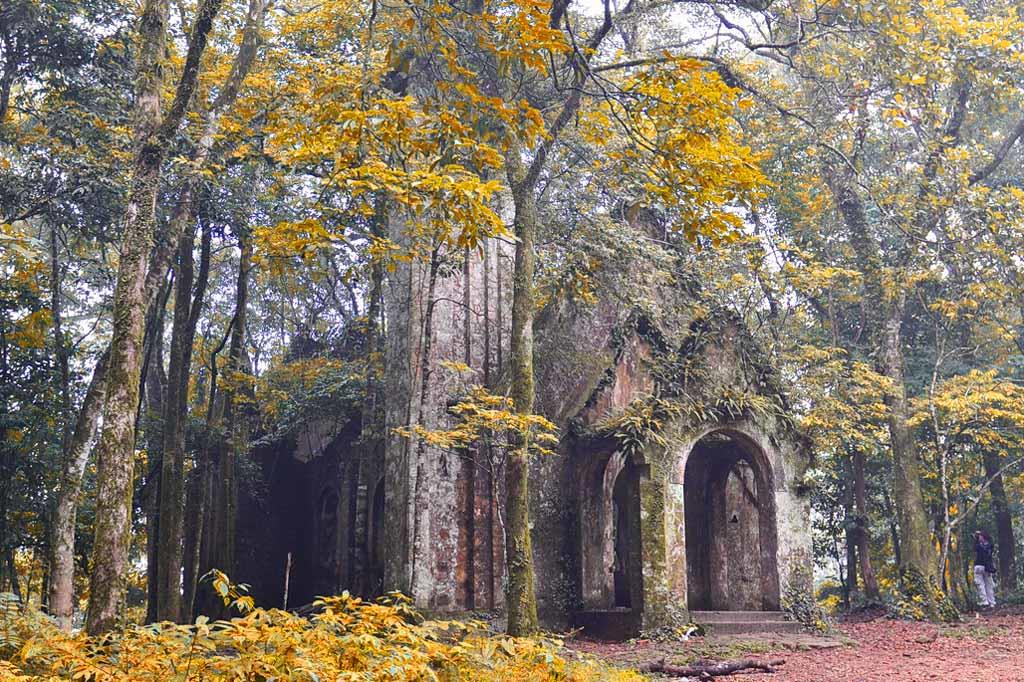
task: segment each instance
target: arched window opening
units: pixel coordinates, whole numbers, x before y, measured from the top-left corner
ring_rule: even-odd
[[[777,535],[771,466],[766,457],[752,442],[726,432],[714,432],[697,442],[687,460],[684,480],[688,603],[690,610],[779,610],[779,588],[777,564]]]

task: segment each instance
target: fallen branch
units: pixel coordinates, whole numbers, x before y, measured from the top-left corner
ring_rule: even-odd
[[[714,663],[700,663],[684,666],[669,665],[663,659],[657,662],[646,664],[638,668],[639,673],[656,673],[676,677],[692,677],[703,679],[730,675],[740,671],[749,670],[756,670],[768,673],[776,672],[775,667],[783,664],[785,660],[776,660],[766,663],[749,659],[728,662]]]

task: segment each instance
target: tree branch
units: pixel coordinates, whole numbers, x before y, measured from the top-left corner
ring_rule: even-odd
[[[1004,140],[988,164],[976,171],[970,176],[968,184],[973,185],[985,179],[993,173],[1003,162],[1016,142],[1024,135],[1024,117],[1022,117],[1010,133]]]
[[[184,68],[176,90],[173,102],[156,132],[157,143],[166,144],[172,139],[189,106],[197,86],[202,55],[206,47],[214,18],[219,10],[222,0],[201,0],[190,37]]]

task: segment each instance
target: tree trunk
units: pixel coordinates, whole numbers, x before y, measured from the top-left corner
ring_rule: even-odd
[[[186,615],[182,613],[182,569],[184,546],[184,469],[188,384],[195,333],[202,307],[209,274],[211,237],[209,224],[204,221],[199,272],[193,295],[194,207],[200,179],[194,175],[184,183],[171,223],[170,236],[177,236],[178,274],[172,334],[163,468],[160,475],[165,484],[161,489],[160,512],[164,521],[160,533],[160,553],[159,619],[178,621]],[[221,114],[236,99],[238,91],[255,58],[268,0],[250,0],[241,43],[228,76],[210,110],[206,114],[193,160],[198,166],[206,163],[212,150]]]
[[[951,616],[952,605],[942,593],[936,570],[937,558],[934,550],[920,482],[920,462],[913,430],[908,423],[910,413],[903,371],[903,353],[901,331],[906,292],[894,292],[895,301],[891,302],[883,323],[881,337],[880,362],[882,374],[891,380],[892,385],[886,402],[889,408],[888,422],[893,463],[893,498],[899,530],[899,543],[901,550],[899,566],[900,590],[908,599],[920,601],[926,617],[933,620],[945,620]]]
[[[168,375],[167,399],[164,416],[164,448],[161,474],[160,509],[158,615],[159,620],[180,621],[183,617],[181,605],[182,588],[181,581],[184,523],[183,517],[184,473],[188,386],[195,330],[202,307],[209,267],[211,237],[209,226],[204,223],[200,269],[193,296],[194,272],[194,229],[191,225],[184,227],[179,240],[176,285]],[[191,223],[191,192],[185,191],[181,199],[175,219]]]
[[[63,629],[70,630],[73,606],[74,546],[77,505],[81,484],[89,454],[89,447],[101,411],[106,384],[105,377],[109,360],[106,352],[98,361],[81,407],[73,434],[64,458],[59,491],[52,524],[50,574],[49,612]]]
[[[855,524],[857,551],[861,576],[864,586],[864,594],[867,599],[876,601],[880,599],[880,593],[870,556],[870,548],[869,519],[867,514],[865,460],[864,452],[859,448],[854,448],[853,455]]]
[[[912,430],[907,423],[910,413],[905,389],[901,332],[904,303],[904,296],[897,294],[898,301],[893,302],[884,323],[881,338],[881,371],[893,384],[888,400],[889,410],[889,429],[893,461],[893,493],[899,527],[901,554],[901,574],[911,570],[929,578],[935,578],[935,561],[932,550],[931,537],[920,484],[919,458]]]
[[[145,331],[152,348],[148,352],[149,356],[145,373],[145,396],[146,410],[147,468],[143,496],[147,528],[147,605],[146,622],[155,622],[158,616],[158,541],[160,524],[159,499],[161,484],[160,469],[163,458],[164,411],[167,382],[163,367],[164,308],[167,300],[162,297],[159,310],[152,311],[149,324],[153,326]]]
[[[18,602],[22,604],[26,604],[25,596],[23,593],[16,566],[15,559],[14,548],[8,545],[4,551],[9,573],[9,584],[11,591],[15,596]]]
[[[1011,514],[1005,488],[998,454],[990,450],[985,450],[983,460],[986,477],[991,480],[990,489],[992,509],[996,524],[998,565],[1001,586],[1002,590],[1013,591],[1016,587],[1016,548]]]
[[[252,247],[249,235],[241,231],[239,235],[240,256],[237,279],[235,311],[229,348],[228,367],[232,374],[227,377],[228,383],[223,392],[224,413],[222,438],[218,449],[220,457],[214,499],[213,497],[215,518],[209,535],[211,551],[211,568],[216,567],[231,575],[235,568],[235,532],[237,499],[236,460],[245,440],[244,429],[244,419],[237,396],[244,390],[238,382],[247,369],[244,355],[248,298],[248,278],[251,267]]]
[[[135,417],[139,396],[148,263],[156,229],[156,203],[163,160],[197,86],[200,61],[221,0],[203,0],[198,7],[183,70],[169,113],[161,119],[161,106],[168,23],[168,4],[166,0],[146,0],[139,26],[138,87],[135,117],[135,148],[113,304],[113,329],[102,428],[97,455],[97,503],[90,594],[86,628],[90,634],[99,634],[115,627],[122,603],[130,542],[135,436]]]
[[[421,382],[416,424],[427,429],[426,416],[432,372],[433,318],[437,277],[440,264],[440,247],[438,243],[431,251],[422,335],[423,341],[420,360],[421,374]],[[413,547],[411,556],[410,581],[413,594],[417,593],[417,571],[421,555],[426,554],[429,561],[429,538],[422,538],[421,515],[429,509],[429,504],[425,496],[428,491],[423,481],[426,474],[425,461],[427,456],[425,439],[419,436],[415,453],[415,477],[413,497],[414,505],[413,532]]]
[[[147,471],[145,510],[146,519],[147,597],[145,624],[153,623],[159,620],[158,608],[159,602],[159,547],[158,539],[160,530],[159,513],[160,477],[161,457],[151,458]]]
[[[187,331],[192,301],[194,231],[187,227],[179,239],[177,265],[175,271],[175,295],[168,369],[167,396],[164,412],[163,453],[160,472],[159,508],[158,569],[156,620],[178,622],[181,615],[180,582],[182,548],[181,543],[183,516],[181,501],[183,487],[186,410],[188,371],[186,364],[191,355],[191,340]],[[179,204],[178,211],[186,210]],[[189,350],[183,350],[187,341]]]
[[[527,176],[518,147],[514,145],[505,156],[515,209],[514,226],[516,236],[510,357],[511,361],[511,396],[516,414],[529,414],[533,411],[535,396],[533,365],[533,327],[535,307],[533,287],[535,265],[534,249],[537,227],[536,199],[533,185],[525,181]],[[507,573],[506,606],[508,617],[507,632],[514,636],[528,635],[538,629],[535,581],[529,519],[529,442],[524,438],[516,438],[509,456],[506,471],[506,551]]]
[[[203,444],[198,455],[195,493],[185,508],[190,514],[189,532],[192,538],[186,566],[185,608],[190,614],[197,611],[220,612],[223,608],[220,599],[196,601],[199,593],[198,584],[202,572],[215,566],[218,534],[216,497],[215,490],[218,479],[214,472],[219,469],[223,448],[223,425],[225,402],[222,392],[218,390],[218,371],[217,358],[228,343],[236,324],[232,317],[227,329],[209,355],[209,389],[206,397],[207,409]]]
[[[109,343],[96,364],[67,449],[63,455],[61,482],[55,505],[49,561],[50,580],[48,588],[50,612],[62,628],[70,629],[73,601],[74,545],[77,505],[81,483],[89,458],[91,442],[95,434],[104,400],[106,369],[109,360],[110,348]],[[147,309],[160,292],[166,275],[169,260],[159,246],[151,258],[146,278],[145,295]]]
[[[491,239],[485,239],[483,246],[483,289],[482,293],[483,303],[483,356],[482,361],[483,383],[486,389],[491,390],[491,332],[490,309],[490,284],[491,270],[490,261]]]
[[[891,500],[887,489],[883,488],[882,492],[885,509],[885,515],[889,532],[890,539],[892,543],[894,560],[898,567],[902,561],[902,554],[900,545],[898,525],[895,518],[894,506]]]
[[[495,261],[494,259],[496,296],[495,325],[496,340],[495,345],[495,363],[494,374],[500,376],[504,367],[504,307],[506,298],[504,294],[503,277],[504,266],[502,262],[502,254],[501,241],[496,241],[495,246]]]
[[[903,583],[935,580],[935,568],[929,528],[921,490],[918,452],[912,429],[907,423],[910,413],[905,384],[902,339],[902,328],[907,292],[899,283],[885,283],[890,276],[884,267],[879,245],[871,233],[867,210],[855,189],[850,170],[825,167],[824,174],[837,207],[849,232],[851,246],[855,249],[864,280],[864,295],[873,309],[871,324],[873,335],[878,341],[878,364],[880,373],[891,381],[892,387],[886,402],[889,408],[888,424],[893,462],[893,500],[899,527],[900,573]],[[928,588],[929,607],[935,606],[933,596]],[[922,585],[913,589],[927,589]]]
[[[856,533],[852,503],[852,491],[849,492],[844,507],[844,535],[846,555],[845,567],[846,571],[846,577],[844,583],[844,605],[848,610],[851,606],[859,589],[857,570],[857,552]]]
[[[380,323],[383,304],[384,267],[379,259],[373,259],[370,265],[370,281],[366,317],[366,397],[361,412],[360,457],[358,465],[354,547],[352,562],[353,588],[356,594],[370,596],[382,577],[373,573],[376,567],[371,566],[370,526],[373,522],[372,501],[382,463],[385,422],[385,397],[383,388],[384,366],[383,330]],[[384,199],[377,197],[371,233],[378,238],[386,237],[387,206]]]
[[[50,250],[51,254],[51,302],[50,307],[54,340],[54,354],[61,383],[60,388],[62,413],[61,418],[62,452],[67,452],[72,434],[71,421],[71,408],[69,358],[69,352],[63,328],[62,299],[62,272],[60,260],[59,230],[55,224],[51,228]]]
[[[184,536],[182,619],[190,623],[195,613],[196,597],[198,586],[206,513],[209,504],[208,499],[209,479],[207,459],[204,452],[200,452],[188,483],[185,510],[186,518]]]
[[[145,307],[143,293],[145,266],[155,224],[155,205],[161,154],[149,149],[141,154],[133,175],[114,301],[114,321],[107,389],[103,408],[103,426],[98,449],[97,496],[93,570],[90,581],[90,598],[86,629],[92,634],[104,632],[114,627],[119,612],[128,566],[135,440],[135,418],[139,396]]]
[[[4,65],[4,69],[0,75],[0,129],[2,129],[6,121],[9,109],[11,92],[13,87],[17,71],[19,55],[15,51],[11,49],[11,45],[5,41],[4,47],[7,54]]]

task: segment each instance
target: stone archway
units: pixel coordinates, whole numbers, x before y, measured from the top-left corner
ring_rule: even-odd
[[[384,529],[385,513],[385,490],[384,479],[380,478],[373,488],[372,497],[369,511],[370,515],[367,542],[369,551],[367,584],[369,589],[368,596],[373,597],[381,596],[383,590],[385,554],[386,550],[384,543],[385,537]]]
[[[751,610],[775,611],[780,608],[777,551],[778,546],[774,489],[774,473],[768,457],[754,442],[738,433],[725,430],[714,430],[696,442],[686,460],[684,478],[685,531],[688,605],[690,610],[738,611]]]
[[[647,468],[619,451],[590,458],[581,470],[579,496],[580,504],[580,583],[584,610],[577,614],[577,623],[594,636],[618,639],[633,636],[639,627],[643,606],[643,575],[640,500],[640,482]]]
[[[336,592],[340,581],[341,560],[340,553],[340,510],[341,498],[336,488],[329,486],[323,489],[318,500],[315,520],[314,557],[314,590],[316,594],[330,594]]]

